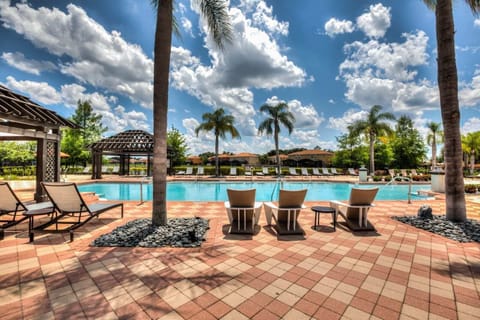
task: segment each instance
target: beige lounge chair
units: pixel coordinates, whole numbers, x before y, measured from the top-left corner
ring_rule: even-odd
[[[228,201],[225,202],[225,206],[229,220],[230,226],[229,233],[246,233],[253,234],[255,231],[255,226],[258,225],[262,206],[262,202],[256,202],[255,197],[256,189],[242,190],[227,189]]]
[[[358,172],[357,174],[356,171],[352,168],[348,168],[348,171],[349,175],[358,176]]]
[[[48,201],[46,202],[28,204],[23,202],[20,200],[7,182],[0,182],[0,240],[3,240],[4,236],[4,229],[14,226],[28,218],[22,214],[28,211],[47,209],[51,208],[52,213],[53,211],[53,207],[52,203]]]
[[[55,210],[55,215],[52,220],[33,229],[33,231],[54,232],[68,232],[70,235],[70,241],[73,241],[74,236],[73,231],[95,217],[108,210],[118,207],[121,209],[121,216],[123,219],[123,203],[120,202],[104,203],[99,202],[87,205],[84,201],[75,183],[63,183],[53,182],[49,183],[43,182],[41,183],[53,205]]]
[[[331,201],[329,206],[336,209],[336,215],[340,214],[345,220],[349,228],[354,231],[362,231],[375,230],[372,224],[367,220],[367,215],[370,208],[374,207],[373,201],[379,189],[377,188],[370,188],[366,189],[362,188],[352,188],[349,201],[347,202]]]
[[[304,234],[304,231],[298,223],[298,217],[302,209],[305,209],[304,200],[308,189],[298,190],[288,190],[280,189],[278,203],[268,202],[264,203],[265,213],[268,225],[271,225],[272,218],[276,221],[275,229],[279,235],[290,234]]]

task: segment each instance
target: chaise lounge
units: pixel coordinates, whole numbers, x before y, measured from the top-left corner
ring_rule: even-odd
[[[75,183],[63,183],[53,182],[49,183],[43,182],[41,183],[53,205],[55,210],[54,217],[49,221],[39,226],[35,227],[32,231],[31,239],[33,242],[33,232],[37,231],[58,233],[67,232],[70,234],[70,241],[74,240],[74,230],[82,226],[90,220],[104,212],[119,207],[121,210],[121,216],[123,219],[123,203],[119,202],[111,203],[102,203],[98,202],[87,205],[83,199]]]

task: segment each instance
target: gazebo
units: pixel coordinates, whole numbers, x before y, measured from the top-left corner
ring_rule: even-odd
[[[35,200],[39,202],[44,200],[45,194],[40,182],[55,182],[60,180],[60,146],[61,136],[60,127],[65,127],[78,128],[78,125],[35,103],[26,97],[19,94],[15,93],[6,87],[0,85],[0,141],[25,141],[32,140],[37,142],[36,155],[36,190],[34,196]]]
[[[147,156],[147,175],[151,176],[151,158],[153,154],[153,150],[154,144],[153,135],[147,132],[140,130],[128,130],[91,144],[89,147],[92,152],[92,179],[102,179],[102,157],[104,154],[117,155],[120,157],[119,168],[119,175],[128,175],[130,167],[130,158],[136,156]]]

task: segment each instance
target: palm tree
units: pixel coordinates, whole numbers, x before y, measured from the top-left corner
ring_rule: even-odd
[[[166,225],[167,221],[166,202],[167,153],[167,120],[169,80],[170,60],[172,32],[174,23],[172,0],[152,0],[152,4],[157,7],[157,17],[155,37],[154,60],[153,107],[154,132],[153,185],[152,225]],[[222,48],[225,41],[230,41],[232,32],[229,22],[226,0],[196,0],[199,4],[202,14],[206,19],[210,31],[217,45]]]
[[[234,117],[231,115],[226,115],[223,108],[219,108],[212,113],[206,113],[202,115],[203,122],[196,129],[195,127],[195,132],[197,136],[200,131],[214,131],[215,137],[215,160],[216,170],[215,172],[217,177],[220,176],[219,171],[218,147],[219,143],[219,138],[224,139],[229,132],[233,139],[241,136],[238,131],[234,126]]]
[[[437,142],[441,142],[442,137],[441,124],[439,123],[433,122],[429,122],[428,124],[427,122],[427,127],[430,131],[428,135],[427,136],[427,144],[431,146],[432,154],[431,159],[431,169],[434,170],[436,166],[437,146]]]
[[[475,158],[476,154],[480,151],[480,131],[476,131],[478,132],[471,132],[464,136],[462,136],[462,145],[463,151],[468,155],[466,156],[470,156],[470,160],[466,163],[467,165],[469,161],[470,169],[470,173],[472,176],[474,171],[475,165]]]
[[[277,174],[280,175],[281,173],[281,166],[279,154],[279,141],[280,125],[285,126],[288,130],[289,134],[291,134],[293,130],[295,121],[294,115],[290,112],[287,103],[281,102],[274,106],[267,104],[265,104],[260,107],[260,111],[267,114],[269,117],[259,124],[258,130],[259,134],[265,133],[269,136],[273,134],[274,138],[275,148],[276,154]]]
[[[435,10],[436,22],[437,57],[438,81],[442,121],[444,130],[445,150],[445,169],[446,219],[453,221],[466,221],[466,207],[464,191],[464,183],[462,161],[462,152],[460,128],[460,116],[458,96],[458,80],[455,53],[454,32],[455,34],[453,14],[452,0],[423,0],[427,5]],[[465,0],[476,15],[480,10],[480,0]]]
[[[387,122],[382,122],[382,120],[395,120],[395,116],[391,113],[387,112],[381,113],[380,112],[383,107],[378,105],[375,105],[371,107],[366,120],[358,120],[353,123],[349,126],[349,131],[355,135],[359,135],[364,134],[369,142],[369,151],[370,167],[369,165],[370,174],[374,174],[375,170],[374,153],[374,145],[378,137],[384,134],[392,134],[393,131]]]

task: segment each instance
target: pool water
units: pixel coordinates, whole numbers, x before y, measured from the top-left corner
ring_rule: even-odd
[[[278,199],[278,192],[280,188],[291,190],[308,189],[306,197],[306,201],[329,200],[345,200],[349,198],[351,187],[370,188],[373,186],[365,185],[358,185],[346,183],[320,182],[293,182],[290,181],[286,182],[175,182],[167,182],[167,201],[227,201],[227,189],[256,189],[256,201],[270,201]],[[94,192],[103,198],[110,200],[152,200],[152,183],[93,183],[77,186],[81,192]],[[376,200],[408,200],[409,185],[380,185]],[[425,199],[425,197],[416,196],[418,190],[423,190],[430,189],[430,185],[411,185],[411,191],[412,199]],[[142,185],[142,191],[139,190]]]

